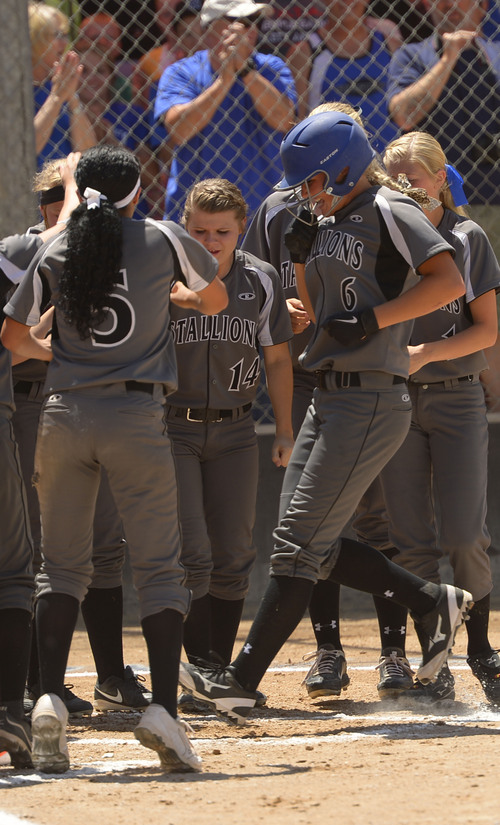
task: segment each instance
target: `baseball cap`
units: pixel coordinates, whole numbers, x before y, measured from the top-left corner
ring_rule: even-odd
[[[205,0],[202,7],[201,14],[201,26],[205,26],[214,21],[225,17],[237,19],[248,18],[257,15],[269,16],[273,14],[273,9],[269,3],[257,3],[252,0]]]

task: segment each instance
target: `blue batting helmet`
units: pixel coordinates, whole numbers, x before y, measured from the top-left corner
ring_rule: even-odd
[[[343,113],[331,111],[309,116],[291,129],[285,136],[280,147],[281,158],[284,171],[284,178],[275,188],[280,189],[289,189],[296,188],[320,172],[325,173],[326,179],[324,188],[336,195],[342,196],[349,193],[374,158],[375,154],[362,127],[351,118]],[[347,166],[349,171],[345,180],[339,184],[334,183]]]

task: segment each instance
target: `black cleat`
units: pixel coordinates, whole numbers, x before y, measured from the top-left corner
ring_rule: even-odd
[[[304,661],[314,658],[312,666],[303,681],[306,686],[309,697],[314,699],[323,696],[340,696],[342,691],[347,689],[350,683],[345,656],[343,651],[335,649],[333,645],[327,643],[318,648],[318,650],[304,656]]]
[[[251,710],[256,705],[256,693],[245,690],[236,680],[231,665],[224,669],[216,665],[210,666],[207,662],[207,667],[196,666],[190,663],[181,663],[179,671],[179,682],[184,690],[208,704],[216,713],[227,721],[234,724],[244,724]]]
[[[455,698],[455,682],[454,677],[446,663],[432,683],[423,684],[417,679],[412,689],[405,694],[405,695],[414,700],[428,704],[432,704],[447,700],[452,702]]]
[[[21,720],[16,718],[9,712],[5,706],[0,706],[0,751],[7,751],[14,768],[29,768],[33,767],[31,746],[31,731],[30,726],[26,720]]]
[[[491,650],[482,655],[468,656],[467,661],[474,675],[480,682],[486,697],[491,704],[500,708],[500,657],[498,651]]]
[[[407,659],[401,649],[388,647],[383,649],[377,667],[379,671],[380,679],[377,688],[380,699],[395,698],[406,694],[413,686],[413,672]]]

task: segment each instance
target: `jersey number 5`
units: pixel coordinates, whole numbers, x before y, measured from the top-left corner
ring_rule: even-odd
[[[92,344],[97,347],[113,347],[124,343],[132,334],[135,327],[135,312],[131,302],[121,293],[111,293],[108,298],[107,317],[99,329],[93,329],[91,335]],[[128,287],[126,268],[119,272],[120,280],[115,286],[127,293]]]

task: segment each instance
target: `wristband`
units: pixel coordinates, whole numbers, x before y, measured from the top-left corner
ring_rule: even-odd
[[[375,333],[379,331],[379,327],[376,316],[374,312],[373,308],[367,308],[361,312],[360,317],[361,322],[367,336]]]
[[[255,59],[251,56],[246,62],[242,68],[238,73],[239,78],[242,79],[248,75],[252,71],[257,71],[257,65]]]

